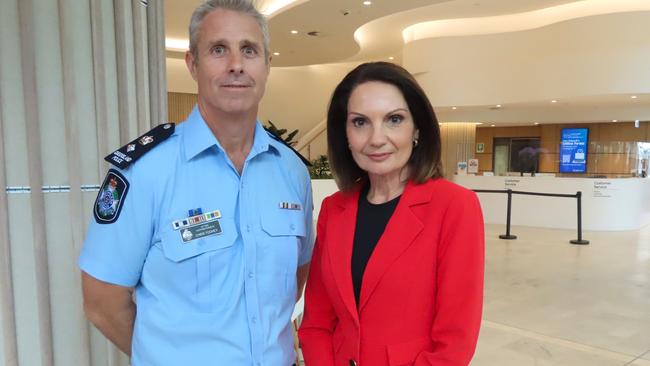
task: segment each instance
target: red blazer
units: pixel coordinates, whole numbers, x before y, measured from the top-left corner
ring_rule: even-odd
[[[349,366],[352,359],[359,366],[409,365],[420,366],[467,366],[474,353],[481,321],[484,265],[484,226],[479,201],[473,192],[443,179],[435,179],[420,185],[408,184],[365,269],[358,309],[355,302],[351,272],[351,256],[358,203],[359,191],[346,194],[337,192],[323,201],[317,224],[317,239],[306,289],[305,311],[299,335],[306,366]]]

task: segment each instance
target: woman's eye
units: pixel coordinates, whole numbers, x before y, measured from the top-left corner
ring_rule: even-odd
[[[365,119],[361,118],[355,118],[350,122],[356,127],[360,127],[364,125],[365,123]]]
[[[397,124],[403,121],[404,119],[404,117],[400,115],[393,115],[389,117],[389,121],[394,124]]]

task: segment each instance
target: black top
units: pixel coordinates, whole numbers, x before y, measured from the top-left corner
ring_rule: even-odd
[[[354,238],[351,265],[353,286],[357,305],[359,301],[363,276],[367,264],[389,220],[393,214],[401,196],[399,196],[387,202],[380,204],[373,204],[368,201],[367,196],[369,188],[367,185],[360,193]]]

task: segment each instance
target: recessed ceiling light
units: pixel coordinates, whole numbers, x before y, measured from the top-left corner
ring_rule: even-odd
[[[372,2],[370,1],[363,1],[363,5],[364,5],[368,6],[372,4]]]
[[[291,34],[297,34],[300,33],[296,30],[291,30]]]
[[[457,108],[458,107],[454,106],[453,105],[452,110],[456,110]]]
[[[551,100],[551,103],[556,103],[559,101],[555,100]]]
[[[617,119],[613,119],[612,122],[618,122],[618,120]]]
[[[496,107],[496,108],[500,108],[503,106],[501,104],[497,104]]]
[[[534,125],[539,125],[539,123],[537,122],[535,122]]]
[[[391,56],[387,58],[390,60],[394,60],[394,58],[395,57]]]
[[[274,52],[273,55],[278,56],[281,54],[278,52]]]
[[[495,125],[493,124],[491,124],[491,127],[495,127]]]
[[[638,96],[635,95],[631,96],[631,99],[637,99],[637,97]]]

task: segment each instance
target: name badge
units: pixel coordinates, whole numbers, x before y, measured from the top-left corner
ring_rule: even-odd
[[[202,238],[208,236],[221,234],[222,230],[218,220],[221,216],[219,211],[217,210],[203,214],[201,209],[190,210],[190,217],[183,219],[172,221],[172,226],[175,231],[179,231],[183,243]]]
[[[208,236],[221,234],[222,230],[218,220],[214,220],[187,227],[181,230],[180,233],[182,241],[185,243]]]

